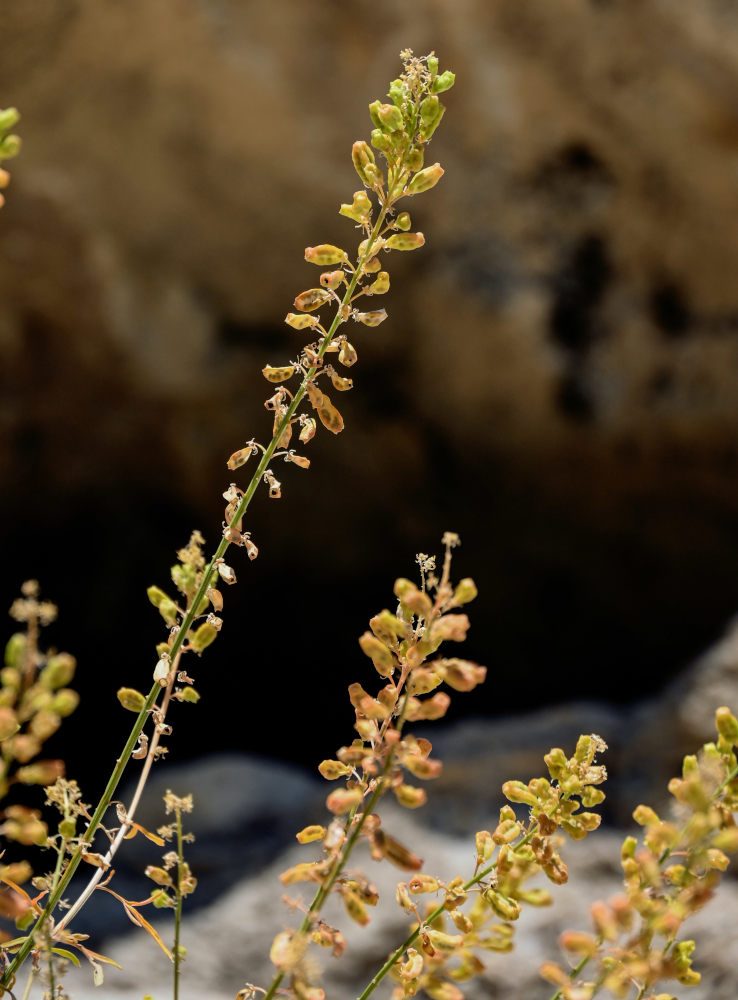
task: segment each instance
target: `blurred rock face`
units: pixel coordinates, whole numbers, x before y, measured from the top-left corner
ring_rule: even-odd
[[[640,629],[656,628],[641,658],[675,662],[682,642],[697,647],[735,602],[738,318],[738,251],[732,222],[738,215],[738,12],[717,0],[688,7],[676,0],[507,3],[503,0],[428,0],[421,9],[384,0],[353,3],[350,16],[332,4],[291,0],[249,6],[232,0],[132,0],[124,5],[66,0],[53,5],[15,4],[3,13],[2,101],[22,108],[24,152],[16,162],[0,230],[0,474],[23,501],[7,500],[32,520],[45,508],[40,492],[101,508],[132,488],[211,517],[225,457],[253,434],[264,434],[262,365],[292,357],[296,334],[280,322],[296,292],[314,283],[315,271],[301,260],[302,247],[322,240],[347,244],[353,233],[336,208],[359,186],[348,156],[351,141],[370,131],[366,107],[399,69],[399,49],[436,50],[458,79],[433,148],[447,175],[413,215],[429,244],[409,261],[391,261],[390,321],[358,342],[357,389],[346,402],[347,432],[327,447],[317,441],[321,482],[293,487],[300,510],[279,519],[269,543],[287,552],[299,538],[311,558],[326,541],[320,518],[330,494],[337,514],[347,506],[337,480],[350,484],[350,512],[339,519],[333,565],[353,575],[368,532],[379,525],[390,540],[435,537],[446,527],[470,528],[476,553],[491,561],[489,599],[504,619],[512,606],[525,607],[529,640],[500,639],[510,658],[550,651],[560,622],[580,623],[588,653],[608,622],[619,621],[609,667]],[[576,636],[565,647],[576,675],[586,674]]]

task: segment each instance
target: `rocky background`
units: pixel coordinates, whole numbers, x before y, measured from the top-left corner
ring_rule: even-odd
[[[349,145],[370,130],[367,105],[399,70],[399,49],[434,50],[458,78],[431,152],[447,169],[441,185],[412,207],[428,246],[391,265],[390,320],[357,341],[356,389],[342,400],[346,433],[311,445],[312,470],[284,476],[284,499],[254,503],[249,523],[262,554],[228,596],[224,632],[196,673],[203,700],[175,717],[174,759],[238,749],[305,763],[331,754],[352,723],[345,685],[370,676],[354,642],[367,618],[390,600],[393,577],[411,574],[414,552],[432,551],[445,528],[462,534],[457,573],[474,575],[481,589],[466,654],[489,664],[490,682],[462,711],[507,718],[546,706],[605,700],[628,735],[633,721],[673,759],[709,736],[711,711],[735,691],[709,688],[701,714],[671,679],[721,632],[738,605],[738,238],[738,7],[722,0],[531,0],[352,1],[284,0],[252,5],[233,0],[58,0],[4,5],[1,17],[0,106],[19,105],[24,143],[0,219],[0,601],[8,607],[22,579],[35,575],[62,609],[51,640],[77,653],[83,702],[62,752],[92,787],[120,750],[125,724],[113,694],[122,683],[146,687],[161,629],[143,594],[149,583],[165,584],[174,551],[196,526],[213,542],[220,529],[228,454],[268,426],[260,368],[295,354],[295,335],[281,319],[316,272],[301,259],[306,244],[350,241],[352,228],[336,211],[358,186]]]

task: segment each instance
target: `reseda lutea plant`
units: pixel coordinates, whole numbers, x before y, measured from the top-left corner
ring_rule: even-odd
[[[325,388],[328,381],[337,393],[351,389],[353,381],[325,359],[331,354],[342,369],[353,367],[358,355],[344,328],[350,323],[376,328],[388,316],[384,308],[366,308],[364,304],[389,290],[390,278],[379,259],[383,253],[418,249],[426,242],[422,232],[413,232],[409,212],[396,210],[399,203],[433,188],[444,172],[439,163],[424,166],[425,151],[445,112],[438,95],[454,86],[453,72],[440,72],[435,55],[419,58],[404,50],[402,75],[390,84],[390,103],[371,103],[372,142],[354,142],[351,159],[363,187],[339,210],[360,232],[355,255],[328,243],[306,248],[305,259],[323,269],[317,285],[297,294],[285,323],[310,338],[293,361],[264,367],[263,374],[276,388],[264,405],[273,416],[271,440],[264,445],[252,437],[229,457],[228,468],[234,472],[258,455],[257,465],[245,489],[233,482],[224,493],[226,508],[221,540],[209,561],[204,556],[202,535],[195,531],[171,574],[180,596],[174,598],[158,587],[150,587],[148,595],[170,629],[168,639],[159,645],[152,686],[147,695],[127,687],[119,690],[119,703],[137,714],[131,732],[95,810],[85,813],[86,827],[65,840],[62,859],[52,882],[31,901],[26,899],[27,916],[21,936],[4,944],[0,995],[11,987],[22,964],[33,950],[61,943],[85,952],[83,935],[72,933],[68,926],[110,872],[113,859],[122,842],[140,829],[133,819],[152,764],[167,751],[162,742],[172,731],[167,715],[172,700],[195,702],[199,698],[182,660],[203,652],[216,638],[222,626],[223,595],[219,587],[236,583],[236,572],[224,558],[230,546],[243,547],[249,559],[256,559],[259,550],[244,525],[244,516],[259,486],[265,486],[271,500],[281,497],[282,486],[272,464],[278,459],[306,470],[311,462],[290,445],[307,445],[320,426],[337,435],[343,428],[343,418]],[[143,762],[135,793],[127,806],[116,804],[117,826],[106,827],[105,820],[118,784],[132,757]],[[87,885],[58,921],[54,914],[80,864],[93,868]],[[107,850],[102,855],[90,849],[98,831],[109,839]],[[3,137],[2,129],[8,122],[0,115],[0,156],[9,137]],[[101,980],[100,956],[95,956],[95,976]],[[328,308],[334,311],[329,322],[320,318]],[[292,390],[286,385],[297,377],[299,383]],[[310,410],[299,410],[306,397]]]

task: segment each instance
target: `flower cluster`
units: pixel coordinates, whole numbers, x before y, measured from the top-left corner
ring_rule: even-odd
[[[603,988],[616,997],[643,1000],[674,1000],[671,993],[654,993],[660,981],[675,980],[686,987],[700,982],[700,973],[691,967],[695,941],[678,939],[683,923],[712,898],[731,854],[738,851],[738,830],[734,814],[738,806],[738,766],[734,749],[738,744],[738,721],[726,706],[716,710],[717,741],[705,744],[699,756],[684,757],[682,776],[673,778],[668,787],[675,800],[674,817],[665,820],[647,805],[639,805],[633,814],[636,822],[644,829],[641,845],[635,836],[626,837],[622,850],[625,893],[607,903],[599,902],[592,906],[593,933],[566,931],[560,945],[575,964],[571,973],[552,962],[546,963],[540,973],[558,988],[555,997],[567,1000],[589,1000]],[[589,966],[586,978],[581,973]]]
[[[51,602],[40,599],[38,582],[31,580],[22,585],[22,595],[11,607],[11,617],[27,626],[25,630],[12,635],[5,648],[5,665],[0,673],[0,742],[3,748],[0,763],[0,800],[4,800],[12,785],[51,785],[64,774],[64,761],[57,759],[38,759],[44,744],[61,726],[64,719],[73,713],[79,702],[79,695],[69,687],[76,669],[76,659],[68,653],[51,650],[42,653],[39,647],[40,629],[55,620],[57,609]],[[0,835],[24,846],[46,845],[48,829],[38,810],[22,805],[8,804],[2,806]],[[0,867],[0,876],[15,882],[23,882],[31,877],[31,866],[27,860]]]
[[[325,803],[333,818],[327,826],[312,824],[296,834],[299,843],[321,842],[323,858],[297,864],[280,875],[285,886],[308,881],[316,886],[315,896],[298,931],[278,933],[270,953],[279,972],[266,996],[271,996],[288,973],[293,996],[318,1000],[324,995],[312,980],[311,964],[304,960],[309,939],[331,950],[337,956],[344,950],[344,939],[339,929],[326,925],[319,913],[329,893],[339,894],[349,918],[362,925],[369,922],[369,909],[378,903],[378,892],[366,877],[355,872],[345,874],[346,863],[359,838],[366,840],[375,860],[386,859],[404,871],[417,872],[422,862],[413,852],[387,832],[375,810],[381,796],[390,791],[401,805],[413,809],[425,803],[426,792],[411,781],[430,779],[440,774],[442,763],[431,756],[431,742],[405,733],[406,722],[440,718],[450,704],[449,694],[435,690],[443,683],[458,691],[469,691],[485,680],[486,668],[455,658],[434,657],[443,641],[462,642],[469,627],[468,616],[457,610],[477,595],[473,581],[467,578],[454,587],[450,582],[451,552],[459,537],[449,532],[444,536],[445,556],[440,578],[436,576],[434,561],[421,556],[421,586],[406,579],[396,580],[394,591],[398,603],[395,612],[385,609],[371,619],[369,630],[358,641],[384,683],[375,698],[356,682],[349,687],[349,696],[355,712],[356,740],[338,750],[336,759],[322,761],[318,772],[329,781],[346,780],[344,785],[330,792]]]

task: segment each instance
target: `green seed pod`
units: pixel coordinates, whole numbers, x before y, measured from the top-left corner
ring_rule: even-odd
[[[376,149],[382,152],[386,152],[392,147],[392,141],[388,135],[379,128],[372,130],[370,137],[371,144]]]
[[[392,104],[379,104],[376,113],[380,123],[380,127],[390,132],[394,132],[404,130],[404,122],[402,113],[396,105]]]
[[[504,783],[502,787],[503,795],[510,801],[534,806],[538,804],[538,799],[521,780],[512,780]]]
[[[8,159],[14,157],[20,152],[21,146],[21,141],[20,137],[14,134],[10,134],[5,136],[0,142],[0,159]]]
[[[5,664],[9,667],[18,667],[22,666],[27,646],[27,636],[23,633],[16,633],[11,636],[6,645],[5,650]]]
[[[496,915],[507,921],[515,921],[520,917],[521,907],[517,900],[507,897],[494,889],[489,888],[482,893],[484,899]]]
[[[71,817],[61,819],[58,829],[60,835],[66,840],[68,840],[74,837],[76,833],[76,820]]]
[[[396,106],[401,107],[406,97],[406,87],[402,79],[399,78],[394,80],[390,83],[388,95]]]
[[[163,887],[153,893],[151,898],[154,908],[161,908],[174,907],[175,903]]]
[[[426,59],[426,66],[434,79],[438,72],[438,58],[434,55],[429,55]]]
[[[410,214],[407,212],[402,212],[397,217],[394,224],[394,228],[404,231],[408,231],[411,227],[412,223]]]
[[[352,159],[356,172],[363,183],[367,186],[372,186],[372,181],[367,174],[367,167],[374,167],[376,171],[376,163],[374,155],[368,144],[363,140],[354,143],[352,149]]]
[[[412,878],[408,885],[409,891],[413,894],[420,894],[432,892],[436,892],[440,887],[438,880],[433,876],[421,873]]]
[[[61,718],[65,718],[73,713],[79,705],[80,697],[77,692],[69,688],[63,688],[56,692],[49,706],[50,710]]]
[[[463,605],[470,602],[476,598],[478,593],[475,583],[472,578],[463,578],[456,587],[454,591],[453,598],[454,604],[459,605]]]
[[[455,74],[451,71],[448,70],[435,77],[432,83],[432,90],[433,94],[439,94],[452,88],[455,82]]]
[[[181,689],[181,701],[189,703],[197,703],[200,699],[200,694],[193,687],[188,685]]]
[[[218,634],[218,630],[211,624],[205,621],[196,631],[190,635],[190,643],[193,649],[200,655],[208,646],[214,642]]]
[[[415,174],[408,186],[407,191],[408,195],[416,195],[432,188],[437,184],[444,172],[443,169],[438,162]]]
[[[13,128],[20,120],[20,114],[15,106],[0,110],[0,132],[6,132]]]
[[[177,588],[182,594],[187,595],[195,590],[198,582],[196,570],[191,566],[178,563],[172,566],[170,572],[171,579]],[[157,605],[161,611],[161,604]]]
[[[68,685],[74,675],[76,667],[76,659],[69,653],[59,653],[49,658],[46,665],[40,674],[39,681],[42,686],[49,690],[54,690]]]
[[[397,233],[390,236],[386,242],[386,246],[390,249],[405,251],[413,250],[422,247],[425,243],[425,238],[422,232],[416,233]]]
[[[339,211],[340,214],[350,218],[359,223],[367,222],[371,218],[372,208],[371,202],[365,191],[362,190],[354,193],[352,205],[342,204]]]
[[[341,263],[347,259],[347,255],[345,251],[338,247],[328,244],[325,244],[314,247],[307,247],[305,250],[305,260],[322,267],[332,266]]]
[[[495,846],[491,833],[487,830],[482,830],[475,833],[475,840],[478,859],[482,862],[489,860],[494,852]]]
[[[716,728],[721,736],[732,745],[738,745],[738,720],[730,711],[729,707],[723,706],[716,710]]]
[[[363,795],[360,789],[342,789],[340,788],[329,794],[326,800],[326,806],[331,813],[338,814],[344,814],[362,803]]]
[[[368,106],[371,119],[376,128],[381,130],[382,126],[382,121],[377,110],[383,105],[381,101],[377,99]]]
[[[347,914],[359,925],[364,926],[369,922],[369,917],[365,906],[359,895],[343,885],[341,892],[342,897]]]
[[[15,714],[10,707],[0,707],[0,742],[4,741],[15,735],[19,731],[20,727]]]
[[[145,704],[146,700],[143,694],[136,690],[131,688],[122,687],[117,692],[117,698],[124,709],[138,713],[142,710]]]
[[[418,147],[413,147],[408,153],[405,158],[405,162],[410,171],[413,172],[419,171],[423,167],[424,159],[424,154],[422,148]]]

